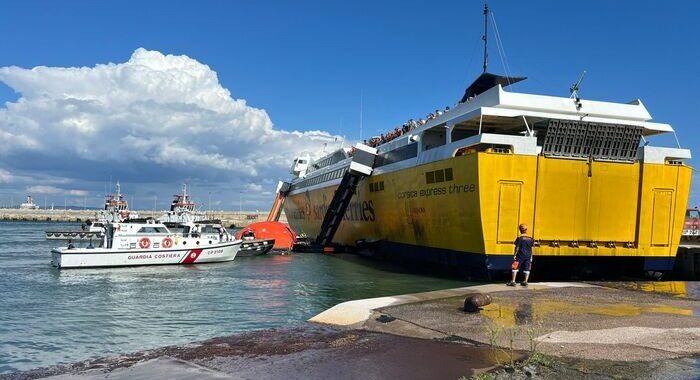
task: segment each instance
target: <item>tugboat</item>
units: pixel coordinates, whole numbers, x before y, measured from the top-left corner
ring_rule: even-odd
[[[214,219],[208,219],[207,215],[196,210],[196,206],[188,193],[188,187],[186,183],[183,186],[181,194],[176,194],[171,204],[170,210],[157,220],[166,226],[173,232],[182,236],[188,236],[192,235],[212,238],[217,239],[234,239],[233,235],[230,234],[223,225],[220,220]],[[272,250],[275,240],[271,239],[256,240],[254,235],[249,234],[243,237],[237,237],[243,241],[238,255],[239,257],[252,256],[257,256],[265,254]]]
[[[56,248],[52,250],[52,265],[63,268],[110,267],[175,264],[192,264],[230,261],[234,260],[241,246],[241,241],[232,239],[227,235],[221,239],[215,238],[211,235],[193,234],[185,236],[171,232],[164,224],[151,220],[140,222],[131,221],[127,223],[120,222],[106,223],[101,247],[95,248],[91,244],[83,248],[77,248],[71,243],[65,247]]]
[[[91,242],[94,240],[101,241],[105,232],[105,224],[112,222],[123,222],[130,218],[138,218],[138,215],[130,211],[128,203],[121,192],[120,182],[116,182],[116,193],[106,195],[104,209],[95,213],[95,219],[91,221],[89,220],[81,226],[81,230],[46,231],[46,240],[68,240],[68,243],[82,241]]]

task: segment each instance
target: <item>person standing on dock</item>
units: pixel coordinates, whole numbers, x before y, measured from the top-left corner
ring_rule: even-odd
[[[527,234],[528,226],[524,223],[519,225],[520,236],[515,241],[515,251],[514,260],[512,266],[512,276],[511,281],[506,285],[511,286],[515,286],[515,283],[518,272],[521,271],[524,273],[525,277],[521,285],[525,287],[528,283],[531,267],[534,243],[534,239]]]

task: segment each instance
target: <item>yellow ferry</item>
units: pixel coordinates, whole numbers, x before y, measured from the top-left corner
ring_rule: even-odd
[[[519,223],[527,223],[535,240],[535,267],[545,261],[558,264],[599,264],[613,272],[671,271],[682,232],[693,170],[686,163],[692,156],[687,148],[651,145],[650,137],[662,134],[676,135],[670,124],[651,122],[651,116],[640,100],[618,103],[579,99],[574,85],[571,97],[548,96],[505,91],[506,86],[524,79],[487,74],[485,58],[483,74],[470,86],[457,106],[416,127],[402,130],[390,141],[377,146],[371,175],[360,179],[332,242],[350,246],[371,246],[380,256],[453,269],[476,275],[510,269]],[[352,162],[352,149],[343,148],[314,161],[308,156],[295,158],[284,208],[289,223],[295,232],[317,237],[336,190]]]
[[[639,270],[671,271],[681,235],[690,187],[692,169],[684,163],[691,157],[689,149],[655,146],[647,143],[650,136],[675,133],[670,124],[654,123],[642,102],[618,103],[507,92],[500,83],[504,78],[484,73],[468,91],[489,82],[497,84],[481,93],[472,93],[455,108],[377,148],[377,158],[371,175],[361,180],[335,236],[334,242],[355,247],[360,240],[377,242],[380,252],[403,259],[453,267],[482,274],[488,270],[509,270],[519,222],[528,224],[537,243],[534,255],[559,259],[584,258],[605,258],[609,264],[630,264],[622,259],[633,259]],[[303,156],[295,160],[291,186],[284,207],[289,224],[295,231],[312,237],[317,235],[331,199],[351,161],[350,149],[341,149],[315,161]]]

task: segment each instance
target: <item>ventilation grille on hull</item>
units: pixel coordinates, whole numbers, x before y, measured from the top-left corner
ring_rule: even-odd
[[[555,157],[590,158],[601,160],[635,162],[643,128],[635,126],[564,120],[550,120],[546,128],[543,146],[543,155]]]

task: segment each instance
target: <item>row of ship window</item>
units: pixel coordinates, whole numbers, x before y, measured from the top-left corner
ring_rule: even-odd
[[[443,169],[434,171],[425,172],[426,180],[426,184],[430,184],[444,182],[453,181],[453,173],[452,168]]]
[[[295,185],[295,188],[303,188],[309,186],[311,186],[325,182],[336,179],[341,178],[344,174],[347,168],[341,168],[318,176],[306,179]]]
[[[370,192],[374,192],[383,191],[384,189],[384,181],[378,181],[380,182],[375,182],[369,183],[369,190]]]

